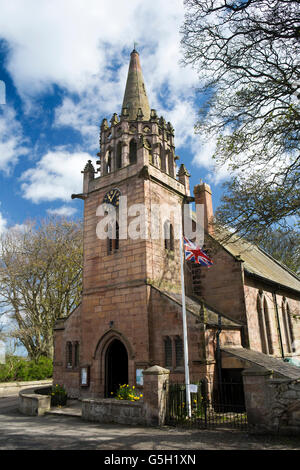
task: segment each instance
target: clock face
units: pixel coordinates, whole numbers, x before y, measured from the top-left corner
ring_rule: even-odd
[[[119,199],[121,194],[119,190],[120,189],[115,188],[106,193],[103,200],[104,203],[114,205],[112,206],[118,207],[119,203]]]

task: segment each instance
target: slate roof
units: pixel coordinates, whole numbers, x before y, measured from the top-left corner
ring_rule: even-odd
[[[239,257],[243,262],[244,270],[250,275],[263,278],[271,281],[275,283],[295,290],[300,292],[300,278],[285,266],[276,260],[257,246],[241,239],[230,242],[223,242],[221,243],[224,248],[236,258]]]
[[[187,296],[185,297],[186,303],[186,310],[199,317],[203,319],[205,324],[209,326],[218,326],[218,316],[221,315],[221,323],[222,327],[239,328],[244,324],[230,318],[202,301]],[[150,286],[154,289],[158,291],[163,295],[167,297],[172,301],[182,307],[182,298],[180,294],[159,289],[155,286]]]
[[[225,346],[220,349],[226,353],[251,363],[259,367],[261,367],[267,370],[271,370],[277,375],[283,376],[292,379],[300,379],[300,367],[295,366],[285,362],[283,360],[272,357],[257,351],[252,350],[240,347],[227,347]]]
[[[251,276],[253,276],[264,279],[296,291],[300,292],[300,277],[283,264],[274,258],[258,246],[243,239],[232,236],[231,241],[223,241],[230,232],[226,232],[225,229],[217,235],[209,235],[212,239],[216,241],[233,256],[237,259],[242,260],[245,272]],[[195,212],[192,212],[192,219],[196,222],[196,216]]]

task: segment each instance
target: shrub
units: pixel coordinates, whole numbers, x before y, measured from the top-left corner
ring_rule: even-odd
[[[140,394],[136,391],[135,386],[130,387],[128,384],[123,384],[125,385],[120,385],[118,390],[117,390],[115,398],[119,400],[128,400],[133,402],[136,401],[140,400],[143,396],[143,394]]]
[[[62,406],[66,405],[67,401],[67,393],[64,388],[64,387],[58,384],[56,384],[56,385],[52,387],[51,394],[51,406]]]
[[[27,359],[14,356],[6,356],[6,364],[0,364],[0,382],[17,381],[21,381],[40,380],[52,377],[53,367],[52,360],[48,358],[44,357],[40,357],[38,361],[36,362],[32,360],[28,361]]]

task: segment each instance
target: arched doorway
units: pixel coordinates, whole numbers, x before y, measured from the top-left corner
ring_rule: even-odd
[[[110,344],[107,349],[105,357],[105,393],[106,397],[111,397],[117,390],[120,385],[128,383],[128,356],[127,351],[125,347],[120,340],[114,339]]]

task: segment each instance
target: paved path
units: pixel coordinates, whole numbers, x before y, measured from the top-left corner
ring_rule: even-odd
[[[86,422],[77,417],[49,414],[42,417],[32,417],[21,415],[18,410],[18,397],[0,398],[0,450],[26,449],[53,450],[93,449],[112,450],[176,450],[180,451],[189,450],[214,450],[229,449],[233,450],[256,449],[300,449],[300,440],[298,436],[294,438],[265,436],[250,436],[246,433],[225,430],[183,430],[167,427],[159,428],[130,427],[118,425],[104,425],[96,423]]]

